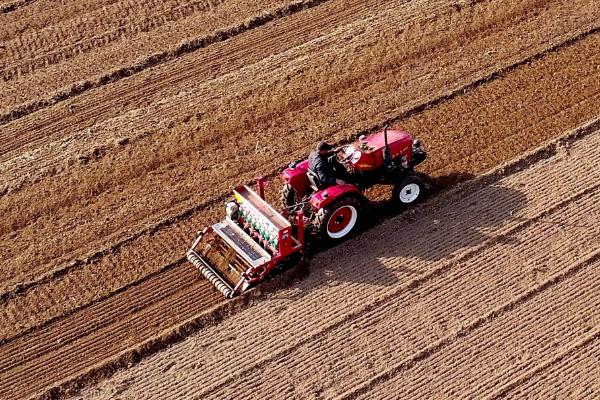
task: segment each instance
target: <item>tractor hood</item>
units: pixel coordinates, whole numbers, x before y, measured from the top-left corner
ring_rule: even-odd
[[[362,139],[357,141],[356,144],[359,149],[365,149],[365,151],[371,151],[382,150],[385,146],[385,141],[384,137],[383,132],[379,132],[367,136]],[[398,130],[387,130],[388,142],[392,148],[392,154],[394,149],[394,145],[400,143],[408,144],[409,147],[412,143],[412,136],[408,133]],[[372,150],[366,150],[366,147],[370,148]]]
[[[374,170],[383,166],[384,160],[385,139],[384,132],[378,132],[357,140],[353,145],[355,153],[351,157],[352,162],[357,170],[364,171]],[[392,160],[402,156],[409,163],[412,155],[411,149],[413,141],[412,136],[408,133],[398,130],[388,130],[387,133]]]

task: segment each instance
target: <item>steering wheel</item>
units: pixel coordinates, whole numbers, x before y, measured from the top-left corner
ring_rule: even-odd
[[[354,152],[351,145],[346,145],[339,149],[336,153],[336,157],[337,161],[343,164],[347,164],[350,160]]]

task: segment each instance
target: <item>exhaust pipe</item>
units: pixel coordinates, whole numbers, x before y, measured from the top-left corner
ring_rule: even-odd
[[[385,145],[383,157],[384,163],[384,168],[388,169],[388,170],[392,168],[391,152],[388,140],[388,136],[387,132],[388,128],[387,124],[384,128],[384,143]]]

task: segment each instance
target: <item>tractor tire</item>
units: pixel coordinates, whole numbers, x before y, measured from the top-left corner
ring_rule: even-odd
[[[297,196],[297,192],[289,183],[285,183],[282,190],[281,203],[284,209],[288,210],[295,205],[300,201]]]
[[[426,189],[425,183],[417,175],[410,175],[406,177],[399,183],[395,185],[392,191],[392,199],[393,203],[401,207],[408,207],[418,203],[425,197]]]
[[[316,212],[313,223],[318,239],[330,242],[336,242],[344,240],[357,232],[361,225],[363,217],[363,202],[355,196],[346,196],[337,200]]]

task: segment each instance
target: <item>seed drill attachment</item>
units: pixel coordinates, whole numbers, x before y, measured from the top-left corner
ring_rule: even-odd
[[[260,196],[247,186],[238,187],[233,191],[234,200],[229,202],[226,207],[227,215],[224,220],[209,227],[200,232],[198,237],[187,254],[188,260],[227,298],[234,297],[265,278],[271,270],[291,254],[304,250],[303,215],[298,215],[298,238],[293,236],[291,223],[282,215],[273,209],[264,199],[264,183],[260,178],[258,184]]]

